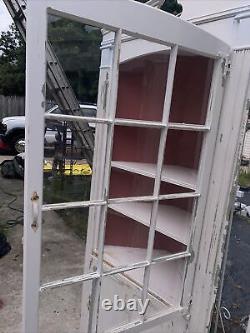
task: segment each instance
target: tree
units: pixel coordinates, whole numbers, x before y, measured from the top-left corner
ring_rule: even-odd
[[[23,41],[21,36],[17,30],[14,24],[12,24],[8,32],[2,32],[0,36],[0,94],[7,95],[24,95],[25,91],[25,45]]]
[[[179,2],[178,4],[178,0],[166,0],[161,7],[161,11],[162,10],[166,12],[170,13],[174,15],[180,15],[182,13],[183,9],[182,5]],[[136,0],[136,1],[144,3],[145,3],[149,0]]]
[[[102,34],[100,30],[96,28],[76,22],[52,16],[49,17],[48,36],[50,41],[78,98],[82,102],[86,102],[95,103],[97,98],[99,70],[101,53],[100,48],[102,40]],[[25,44],[13,23],[8,32],[2,32],[0,36],[0,94],[7,95],[24,95],[25,91]],[[166,0],[160,9],[178,16],[182,11],[182,5],[176,0]],[[147,0],[136,0],[144,3]]]
[[[80,23],[64,19],[59,19],[54,17],[50,17],[48,31],[49,39],[77,96],[80,101],[94,103],[97,97],[100,60],[102,35],[100,30]],[[8,32],[2,32],[0,38],[0,94],[7,95],[25,95],[25,43],[13,23]]]
[[[161,8],[162,10],[170,13],[174,15],[180,15],[182,13],[183,9],[182,5],[176,0],[168,0],[166,1],[165,1]]]
[[[78,99],[82,102],[95,103],[97,100],[98,86],[99,72],[101,53],[100,49],[102,40],[102,35],[101,30],[93,27],[76,22],[64,19],[60,19],[55,17],[50,17],[50,22],[48,32],[49,39],[52,44],[54,50],[62,65]]]

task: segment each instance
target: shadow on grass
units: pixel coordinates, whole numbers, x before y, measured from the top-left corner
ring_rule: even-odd
[[[57,203],[80,201],[88,201],[90,197],[91,176],[44,176],[44,202],[48,204]],[[80,208],[66,209],[57,211],[58,214],[64,221],[74,232],[78,236],[82,239],[86,241],[88,219],[88,215],[89,209],[84,207],[85,208]]]

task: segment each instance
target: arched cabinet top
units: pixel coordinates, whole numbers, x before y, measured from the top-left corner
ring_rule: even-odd
[[[131,0],[114,1],[106,0],[73,0],[66,0],[62,1],[54,0],[37,0],[28,2],[28,8],[35,10],[37,4],[39,1],[48,13],[85,23],[109,30],[114,31],[121,29],[123,33],[136,38],[143,39],[170,47],[177,44],[181,50],[216,58],[216,57],[227,56],[230,52],[230,46],[214,36],[194,25],[179,18],[153,7]]]

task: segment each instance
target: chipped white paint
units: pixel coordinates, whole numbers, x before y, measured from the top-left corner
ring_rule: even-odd
[[[118,326],[108,332],[159,332],[168,331],[174,333],[208,332],[210,317],[216,289],[217,278],[216,274],[221,262],[224,229],[228,219],[225,215],[232,178],[235,165],[234,159],[237,154],[241,123],[245,113],[244,105],[250,70],[250,52],[236,51],[232,59],[232,72],[223,80],[222,56],[227,56],[230,52],[230,47],[216,38],[194,26],[175,17],[141,4],[130,1],[68,1],[39,0],[28,2],[27,49],[27,101],[26,108],[27,122],[26,127],[27,139],[25,189],[24,291],[23,333],[38,333],[38,319],[39,291],[89,281],[93,281],[93,288],[83,291],[82,318],[81,331],[91,333],[96,332],[98,324],[106,326],[105,317],[100,322],[99,304],[101,288],[104,277],[125,276],[125,280],[120,280],[118,288],[126,282],[125,297],[128,291],[128,279],[134,288],[135,283],[128,278],[128,271],[145,268],[144,284],[139,287],[144,300],[148,293],[148,277],[150,271],[156,264],[181,260],[186,261],[186,272],[182,287],[178,291],[182,296],[181,303],[169,304],[161,314],[130,320],[126,325]],[[44,101],[43,90],[45,79],[46,10],[52,13],[114,31],[109,51],[103,49],[105,60],[100,70],[100,76],[97,119],[77,117],[73,120],[96,122],[96,146],[91,197],[89,202],[62,203],[54,205],[41,205],[42,199],[43,128],[44,118]],[[150,122],[115,119],[115,111],[119,70],[121,39],[122,32],[172,49],[163,122]],[[124,199],[107,199],[111,161],[114,124],[120,125],[158,128],[162,133],[157,167],[154,176],[157,182],[153,196]],[[41,211],[73,208],[75,207],[90,207],[85,270],[83,275],[50,282],[40,287]],[[116,267],[107,271],[103,268],[104,248],[105,218],[107,209],[110,204],[137,202],[151,202],[154,207],[151,219],[150,236],[145,260]],[[178,49],[208,56],[215,59],[215,63],[206,124],[202,126],[168,123],[168,116],[175,71],[175,63]],[[160,196],[159,189],[165,143],[168,128],[203,132],[205,136],[200,170],[194,192]],[[197,208],[193,216],[192,235],[187,251],[154,259],[152,253],[156,224],[155,222],[159,201],[164,198],[168,199],[191,197],[197,197]],[[31,196],[35,191],[40,200],[35,208],[37,229],[32,228],[33,216]],[[114,284],[104,291],[110,293],[118,285]],[[155,303],[159,307],[160,300],[152,294]],[[92,266],[97,265],[97,271],[91,272]],[[147,23],[157,21],[157,26]],[[35,14],[39,5],[39,17]],[[240,116],[234,110],[242,110]],[[96,256],[91,253],[97,248]],[[150,44],[145,43],[145,50]]]
[[[226,229],[229,220],[228,211],[228,205],[230,201],[230,195],[234,180],[234,176],[239,156],[240,145],[242,144],[241,133],[241,128],[245,125],[247,111],[245,107],[246,99],[249,95],[248,89],[250,70],[250,52],[246,51],[237,51],[232,58],[232,71],[228,80],[222,110],[219,132],[217,138],[216,149],[213,156],[214,162],[210,183],[209,194],[207,200],[203,225],[202,236],[198,252],[198,257],[192,297],[191,317],[189,327],[189,332],[207,332],[210,324],[211,315],[214,302],[219,281],[218,280],[223,253],[223,249]],[[197,321],[198,316],[201,320]],[[199,304],[199,307],[194,305]],[[200,311],[201,308],[205,310]]]
[[[24,243],[23,286],[23,333],[38,332],[39,298],[40,278],[41,239],[42,231],[41,206],[43,199],[43,179],[42,175],[43,169],[44,122],[45,102],[46,59],[45,52],[45,43],[47,31],[47,17],[45,8],[41,2],[30,1],[27,13],[27,49],[26,56],[27,60],[26,71],[26,111],[25,140],[27,143],[25,150],[26,155],[25,164],[24,197]],[[31,227],[34,222],[32,198],[35,191],[38,197],[36,210],[36,228]],[[39,11],[39,21],[33,13]]]

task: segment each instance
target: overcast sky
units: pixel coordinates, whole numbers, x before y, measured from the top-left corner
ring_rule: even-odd
[[[239,7],[245,5],[250,5],[250,0],[197,0],[178,0],[183,6],[183,12],[181,17],[186,19],[187,18],[192,18],[224,10]]]
[[[9,25],[10,25],[12,21],[10,16],[3,2],[0,0],[0,31],[7,30]]]
[[[187,18],[195,17],[227,9],[232,8],[238,7],[242,5],[250,5],[250,0],[177,0],[183,4],[184,9],[182,17]],[[7,30],[12,21],[5,6],[1,0],[0,1],[0,32]]]

